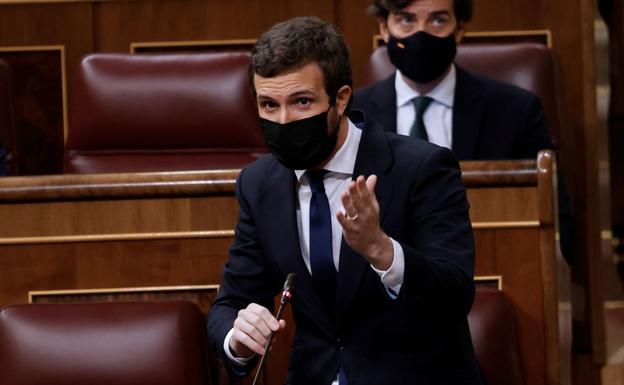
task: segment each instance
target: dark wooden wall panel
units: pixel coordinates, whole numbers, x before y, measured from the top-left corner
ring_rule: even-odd
[[[12,72],[16,77],[14,83],[16,134],[16,140],[20,156],[17,160],[20,175],[24,175],[57,173],[61,172],[64,135],[63,111],[66,107],[59,92],[64,87],[61,81],[64,71],[68,83],[74,68],[70,63],[77,63],[81,56],[92,51],[91,5],[87,3],[69,3],[67,4],[46,4],[0,5],[0,57],[7,58]],[[59,55],[52,54],[52,51],[42,50],[42,46],[63,46],[67,67],[62,69]]]
[[[329,20],[333,20],[333,9],[331,1],[299,2],[291,0],[282,0],[272,1],[269,7],[261,0],[234,0],[225,2],[216,0],[164,0],[158,1],[106,2],[94,3],[94,45],[96,51],[115,51],[128,52],[130,43],[141,41],[220,40],[229,39],[256,38],[264,31],[277,22],[284,20],[296,15],[313,15]],[[123,32],[110,34],[110,30]]]
[[[232,241],[231,237],[215,238],[147,241],[123,241],[25,245],[3,245],[0,249],[0,282],[12,282],[12,285],[3,285],[0,294],[0,305],[28,302],[27,292],[37,290],[95,289],[160,286],[178,286],[219,284],[222,265],[227,258],[227,251]]]
[[[42,171],[48,173],[58,172],[61,167],[63,154],[64,110],[64,67],[65,53],[62,46],[48,46],[36,47],[26,47],[4,48],[0,53],[0,58],[11,67],[10,75],[14,124],[21,129],[15,139],[15,146],[20,154],[24,154],[28,156],[16,156],[15,170],[17,174],[34,174]]]

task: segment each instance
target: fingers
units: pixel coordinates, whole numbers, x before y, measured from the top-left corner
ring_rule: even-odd
[[[373,174],[369,176],[366,180],[366,187],[372,200],[376,200],[375,188],[377,181],[377,176]]]
[[[376,175],[371,175],[366,179],[361,175],[355,179],[357,180],[350,182],[347,192],[343,193],[341,197],[345,211],[344,215],[348,217],[352,217],[359,214],[376,204],[376,197],[374,191],[376,185],[377,179]]]
[[[263,354],[271,332],[275,332],[284,328],[286,324],[284,320],[278,321],[266,308],[254,303],[252,303],[245,308],[239,311],[238,316],[234,322],[234,329],[230,343],[231,350],[241,357],[249,355],[251,351],[259,354]]]

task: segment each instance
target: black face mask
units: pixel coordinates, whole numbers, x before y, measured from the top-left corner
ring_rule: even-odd
[[[405,76],[418,83],[427,83],[435,80],[442,76],[454,59],[456,54],[456,46],[455,37],[452,32],[449,36],[443,38],[432,35],[423,31],[420,31],[402,39],[397,39],[391,35],[387,45],[388,53],[391,61],[401,72]]]
[[[260,122],[267,145],[277,160],[290,169],[310,169],[320,164],[328,158],[336,146],[338,128],[334,127],[333,131],[328,134],[328,110],[311,117],[282,124],[261,118]]]

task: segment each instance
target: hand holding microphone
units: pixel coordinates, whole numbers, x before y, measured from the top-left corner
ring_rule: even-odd
[[[284,284],[279,307],[274,317],[265,307],[253,303],[249,304],[245,309],[240,310],[234,324],[234,331],[230,340],[229,346],[234,355],[238,357],[249,357],[254,353],[262,355],[256,376],[257,378],[272,342],[274,332],[278,331],[285,328],[286,324],[284,320],[280,320],[286,303],[290,301],[294,287],[295,279],[295,274],[290,272]]]
[[[285,305],[289,302],[292,297],[292,292],[294,288],[295,277],[295,273],[289,273],[283,287],[282,295],[280,300],[280,304],[275,316],[276,320],[280,320],[284,310]],[[263,367],[265,361],[267,356],[268,356],[273,339],[274,335],[274,331],[271,331],[268,340],[264,349],[264,353],[261,358],[253,381],[252,385],[255,385],[258,379]]]

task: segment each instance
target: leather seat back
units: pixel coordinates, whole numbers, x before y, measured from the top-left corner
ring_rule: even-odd
[[[468,317],[469,324],[474,348],[477,359],[488,384],[489,385],[524,385],[525,382],[515,323],[515,318],[512,305],[504,293],[497,289],[485,287],[477,287],[474,303]]]
[[[248,90],[248,76],[249,54],[244,52],[220,53],[156,54],[137,55],[121,54],[91,54],[82,59],[75,77],[70,107],[69,130],[66,146],[65,171],[71,173],[141,171],[161,171],[238,168],[251,162],[267,150],[258,121],[257,110]]]
[[[125,302],[68,304],[38,304],[9,306],[0,310],[0,382],[4,384],[37,385],[73,385],[78,384],[101,385],[159,385],[180,384],[193,385],[206,384],[207,378],[204,347],[203,316],[197,307],[189,302],[173,301],[169,302]]]

